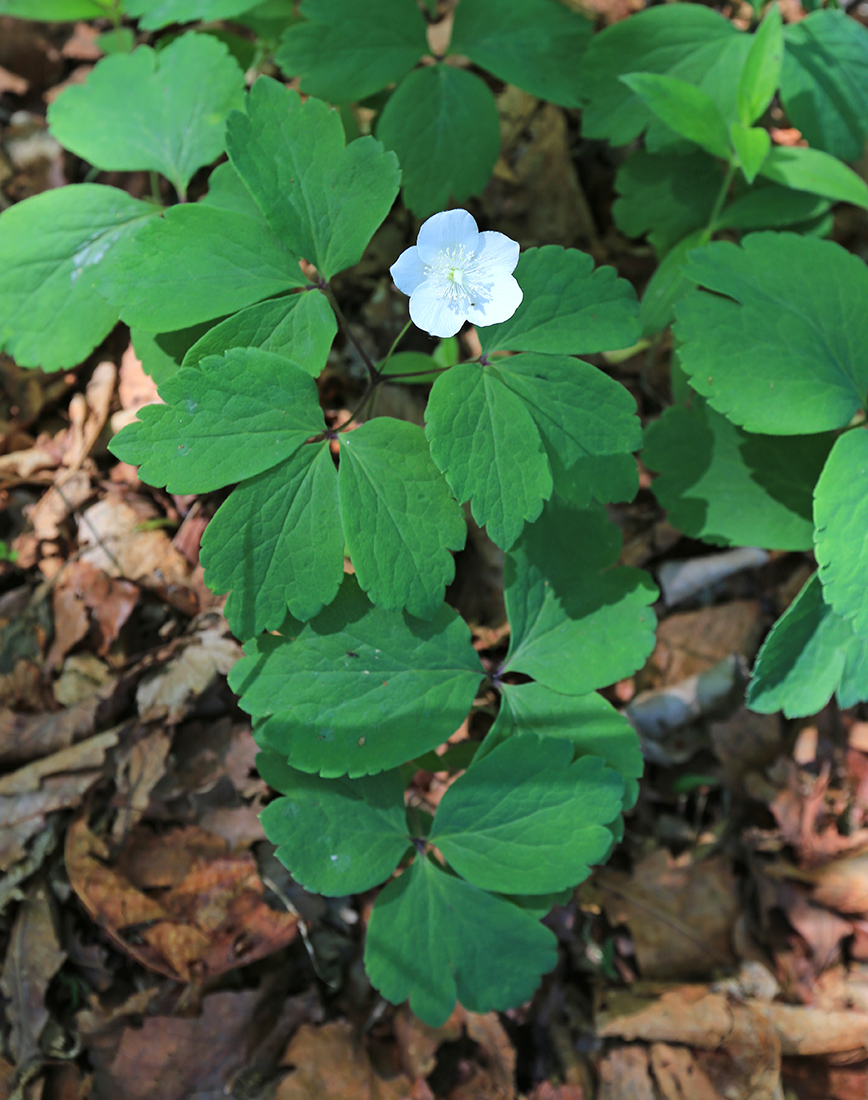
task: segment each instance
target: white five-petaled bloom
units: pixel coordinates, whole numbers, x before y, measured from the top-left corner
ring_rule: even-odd
[[[503,322],[512,316],[522,301],[522,291],[512,274],[519,259],[519,244],[500,232],[479,232],[476,221],[466,210],[451,210],[435,214],[424,222],[420,229],[416,245],[404,251],[390,269],[393,280],[399,290],[410,296],[409,310],[411,319],[421,329],[436,337],[445,338],[455,335],[466,319],[480,327]]]

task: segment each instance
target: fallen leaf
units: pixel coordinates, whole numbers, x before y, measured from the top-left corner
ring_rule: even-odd
[[[132,741],[127,752],[123,755],[116,776],[117,792],[115,798],[118,811],[112,826],[111,835],[116,840],[120,840],[137,825],[148,808],[152,791],[165,773],[167,758],[172,746],[172,738],[166,730],[158,728],[151,731],[141,738]]]
[[[664,1043],[652,1043],[650,1050],[650,1058],[651,1066],[662,1100],[720,1100],[720,1094],[706,1075],[692,1052],[688,1048]]]
[[[283,1055],[282,1064],[294,1067],[294,1071],[280,1083],[273,1100],[385,1100],[409,1100],[411,1083],[404,1075],[388,1081],[378,1076],[373,1068],[362,1038],[348,1021],[342,1020],[316,1028],[306,1024],[299,1029]]]
[[[653,1084],[650,1076],[649,1057],[647,1052],[642,1046],[616,1046],[609,1050],[600,1062],[599,1071],[599,1087],[598,1100],[656,1100]]]

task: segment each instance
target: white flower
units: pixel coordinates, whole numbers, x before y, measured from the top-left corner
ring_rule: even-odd
[[[390,270],[397,289],[410,296],[409,310],[411,319],[421,329],[434,336],[444,338],[455,335],[466,319],[478,326],[487,326],[503,322],[512,316],[522,301],[522,291],[512,274],[519,259],[519,244],[499,232],[479,232],[474,218],[464,209],[436,213],[421,225],[416,245],[404,251]]]

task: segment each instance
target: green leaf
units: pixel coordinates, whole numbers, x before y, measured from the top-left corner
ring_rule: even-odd
[[[832,243],[785,233],[761,233],[746,237],[741,247],[719,241],[694,254],[687,274],[714,294],[692,289],[677,306],[676,338],[682,343],[681,362],[693,385],[720,412],[750,432],[779,435],[816,433],[845,426],[864,404],[868,385],[868,312],[863,308],[868,296],[868,271],[861,260]]]
[[[187,328],[161,333],[135,329],[131,331],[131,339],[135,352],[142,364],[143,370],[153,378],[158,387],[177,372],[190,348],[212,327],[211,322],[204,322]]]
[[[706,229],[697,229],[685,237],[671,248],[658,266],[645,288],[640,307],[639,318],[644,336],[651,336],[666,329],[674,320],[676,303],[695,285],[686,273],[688,255],[699,246],[705,246],[710,235]]]
[[[301,91],[337,103],[362,99],[402,79],[428,51],[425,20],[417,6],[404,0],[380,0],[361,6],[354,0],[303,0],[300,10],[306,21],[288,28],[274,59],[287,74],[301,76]]]
[[[130,325],[157,332],[172,330],[227,315],[268,297],[308,283],[299,266],[297,256],[286,249],[263,220],[201,203],[175,205],[144,228],[129,255],[108,256],[100,266],[98,287],[103,294],[120,309],[122,318]]]
[[[730,138],[746,181],[751,184],[768,156],[771,148],[771,140],[767,130],[757,127],[748,127],[739,122],[733,122],[730,126]]]
[[[825,9],[814,12],[801,22],[788,25],[785,30],[786,50],[781,81],[781,96],[788,116],[812,146],[851,163],[861,158],[868,135],[868,31],[859,21],[838,10]]]
[[[188,351],[183,360],[183,366],[195,366],[206,356],[223,352],[234,347],[254,347],[286,357],[314,377],[318,377],[324,367],[337,330],[335,316],[326,298],[321,293],[302,293],[264,301],[244,308],[208,330]]]
[[[631,453],[602,456],[581,457],[567,470],[554,450],[547,448],[554,484],[554,494],[577,509],[586,509],[593,500],[603,503],[633,501],[639,489],[638,470],[635,458]]]
[[[290,871],[296,881],[312,892],[336,897],[363,892],[381,883],[392,874],[409,845],[404,806],[404,787],[399,769],[368,777],[326,779],[291,768],[274,752],[262,752],[255,761],[260,775],[271,787],[285,796],[271,802],[259,816],[267,837],[276,847],[275,855]]]
[[[482,191],[490,179],[500,148],[500,132],[497,108],[492,92],[479,77],[467,70],[437,64],[419,69],[410,74],[391,95],[377,122],[376,135],[388,149],[394,150],[402,169],[402,187],[405,204],[420,218],[448,206],[450,198],[457,204]]]
[[[760,168],[761,175],[786,187],[819,195],[832,200],[841,201],[868,208],[868,184],[849,168],[831,155],[818,150],[797,146],[790,147],[774,146]]]
[[[431,457],[422,427],[384,416],[340,436],[341,453],[338,489],[345,539],[359,583],[376,604],[388,610],[406,609],[420,618],[431,618],[440,607],[445,585],[453,580],[455,565],[450,550],[461,550],[466,538],[466,521]]]
[[[731,228],[743,230],[756,230],[770,228],[785,228],[823,216],[827,213],[831,205],[829,200],[804,192],[796,191],[760,180],[751,190],[730,202],[716,219],[715,228]]]
[[[861,428],[847,432],[836,441],[817,484],[814,497],[814,516],[816,527],[816,556],[825,600],[839,616],[846,620],[856,634],[864,638],[868,635],[868,494],[868,431]]]
[[[370,137],[361,138],[346,146],[339,114],[312,97],[303,103],[299,95],[270,78],[260,76],[248,94],[247,113],[232,112],[227,123],[227,145],[230,161],[262,210],[263,215],[286,246],[315,265],[325,279],[357,263],[375,230],[381,224],[397,195],[400,174],[395,157]]]
[[[646,237],[661,258],[686,235],[707,225],[723,181],[720,163],[704,152],[695,150],[685,155],[653,155],[639,148],[624,160],[617,173],[615,185],[620,197],[614,203],[612,211],[617,226],[629,237]]]
[[[115,254],[121,262],[128,262],[135,246],[132,241],[156,209],[110,186],[83,184],[51,189],[7,208],[0,218],[0,346],[22,366],[38,366],[48,371],[77,366],[116,324],[119,312],[96,291],[97,275],[106,258]]]
[[[255,5],[256,0],[123,0],[123,9],[126,15],[133,18],[140,17],[140,27],[144,30],[157,30],[170,24],[191,22],[200,20],[211,21],[231,18],[240,15]]]
[[[824,707],[834,692],[841,707],[846,708],[868,700],[868,641],[855,635],[849,623],[835,613],[823,599],[823,591],[818,574],[814,574],[767,637],[759,653],[747,694],[748,707],[760,713],[773,713],[781,709],[786,717],[793,718],[815,714]]]
[[[830,435],[787,437],[749,434],[736,426],[695,395],[691,409],[671,408],[647,429],[642,461],[660,474],[651,487],[660,504],[669,512],[669,522],[690,536],[720,545],[765,547],[780,550],[809,550],[813,543],[812,493],[832,443]]]
[[[443,472],[459,503],[472,498],[471,511],[476,522],[485,526],[490,537],[502,548],[512,545],[527,520],[532,522],[540,513],[543,501],[551,495],[553,482],[549,462],[533,419],[521,400],[503,382],[496,369],[469,362],[452,368],[433,384],[426,411],[427,434],[434,462]]]
[[[713,155],[728,160],[731,154],[729,136],[725,122],[717,105],[710,95],[699,87],[678,78],[652,73],[633,73],[621,77],[622,81],[635,93],[650,111],[675,133],[698,145]]]
[[[489,891],[534,894],[556,891],[583,881],[590,873],[590,866],[604,859],[611,848],[611,834],[606,827],[622,810],[623,780],[597,757],[585,755],[573,761],[573,745],[567,740],[526,736],[510,738],[477,762],[449,787],[438,807],[430,839],[460,876]]]
[[[557,960],[557,942],[553,933],[521,908],[439,870],[430,860],[421,858],[382,891],[375,904],[367,930],[365,968],[372,983],[386,999],[397,1005],[409,997],[412,1012],[431,1027],[441,1026],[450,1016],[457,998],[472,1013],[508,1009],[531,998],[541,976],[553,968]]]
[[[638,735],[629,721],[598,693],[575,696],[559,694],[540,684],[534,682],[521,685],[500,684],[501,706],[497,719],[477,754],[479,762],[496,746],[511,737],[523,734],[535,734],[542,737],[563,738],[571,742],[575,755],[599,757],[622,776],[625,786],[625,808],[632,808],[638,797],[638,779],[642,777],[644,764]]]
[[[69,21],[83,19],[105,18],[111,7],[111,0],[102,1],[98,0],[0,0],[0,15],[7,15],[24,19],[44,21]]]
[[[182,198],[196,169],[213,161],[223,152],[225,122],[229,111],[243,103],[244,76],[224,44],[209,35],[182,35],[158,53],[144,45],[129,54],[116,54],[100,60],[84,84],[71,86],[49,106],[48,119],[52,133],[62,145],[103,170],[154,170],[169,178]]]
[[[568,107],[579,107],[579,74],[582,55],[592,34],[593,22],[555,0],[463,0],[456,10],[449,52],[466,56],[478,66],[492,73],[506,83],[514,84],[541,99]]]
[[[445,604],[431,622],[372,606],[352,578],[346,578],[335,601],[304,626],[288,618],[280,636],[264,635],[244,646],[246,656],[233,667],[229,685],[241,696],[240,707],[260,720],[255,733],[260,745],[280,753],[292,767],[333,777],[344,774],[356,777],[395,767],[444,742],[464,721],[484,671],[472,646],[468,626]]]
[[[483,353],[489,355],[497,351],[512,350],[559,354],[589,354],[633,345],[638,335],[637,308],[634,288],[608,265],[594,269],[592,257],[578,250],[551,245],[527,250],[521,254],[514,274],[524,293],[523,301],[511,318],[503,323],[481,328],[478,333]]]
[[[387,362],[379,362],[378,368],[390,382],[397,384],[432,384],[442,372],[442,367],[433,357],[419,352],[403,352],[393,355]],[[404,374],[409,377],[391,377]]]
[[[144,406],[139,413],[140,419],[124,428],[111,442],[110,449],[120,460],[140,466],[140,477],[149,484],[164,486],[172,493],[207,492],[263,472],[293,455],[309,437],[323,430],[323,420],[314,379],[280,357],[254,348],[229,350],[224,358],[208,357],[196,368],[183,368],[163,385],[161,395],[166,403]]]
[[[730,22],[716,11],[696,4],[667,4],[649,8],[611,26],[593,37],[580,66],[581,96],[584,104],[582,126],[584,137],[605,138],[615,145],[626,144],[638,137],[647,126],[652,116],[649,110],[636,94],[620,80],[621,75],[635,73],[667,73],[680,63],[698,76],[706,72],[732,39],[738,39],[740,34]],[[691,76],[682,68],[678,75],[687,80]]]
[[[344,539],[338,507],[336,471],[327,443],[303,447],[283,463],[242,483],[216,513],[203,534],[201,553],[206,583],[216,593],[231,592],[224,611],[233,633],[242,640],[281,626],[288,612],[300,622],[311,618],[335,598],[343,578]]]
[[[740,121],[746,126],[751,126],[765,111],[771,102],[780,83],[784,52],[784,44],[781,13],[778,5],[771,5],[755,34],[739,81],[738,100]]]
[[[502,672],[523,672],[557,693],[582,695],[628,676],[644,663],[654,644],[655,616],[648,606],[656,599],[656,590],[645,572],[630,568],[612,568],[619,556],[621,533],[607,519],[602,507],[579,512],[553,499],[537,522],[526,528],[520,541],[506,557],[504,585],[507,615],[512,629],[509,652]]]

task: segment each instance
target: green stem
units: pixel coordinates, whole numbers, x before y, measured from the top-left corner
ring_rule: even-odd
[[[154,170],[150,170],[149,174],[151,193],[154,200],[157,204],[162,205],[161,188],[159,174]]]
[[[443,373],[452,368],[446,367],[441,368],[435,368],[420,371],[389,374],[385,376],[384,381],[390,381],[411,378],[419,376],[427,376],[433,374],[438,374]]]
[[[717,227],[717,220],[726,201],[733,178],[737,170],[737,165],[731,162],[728,166],[727,171],[718,194],[707,225],[703,235],[703,244],[708,243]]]
[[[320,287],[326,296],[347,339],[353,344],[366,366],[368,370],[372,386],[380,381],[381,373],[375,365],[366,351],[355,337],[329,283],[327,282]]]
[[[408,320],[395,339],[389,349],[380,369],[381,371],[385,371],[385,369],[396,349],[398,345],[412,324],[412,320]]]

